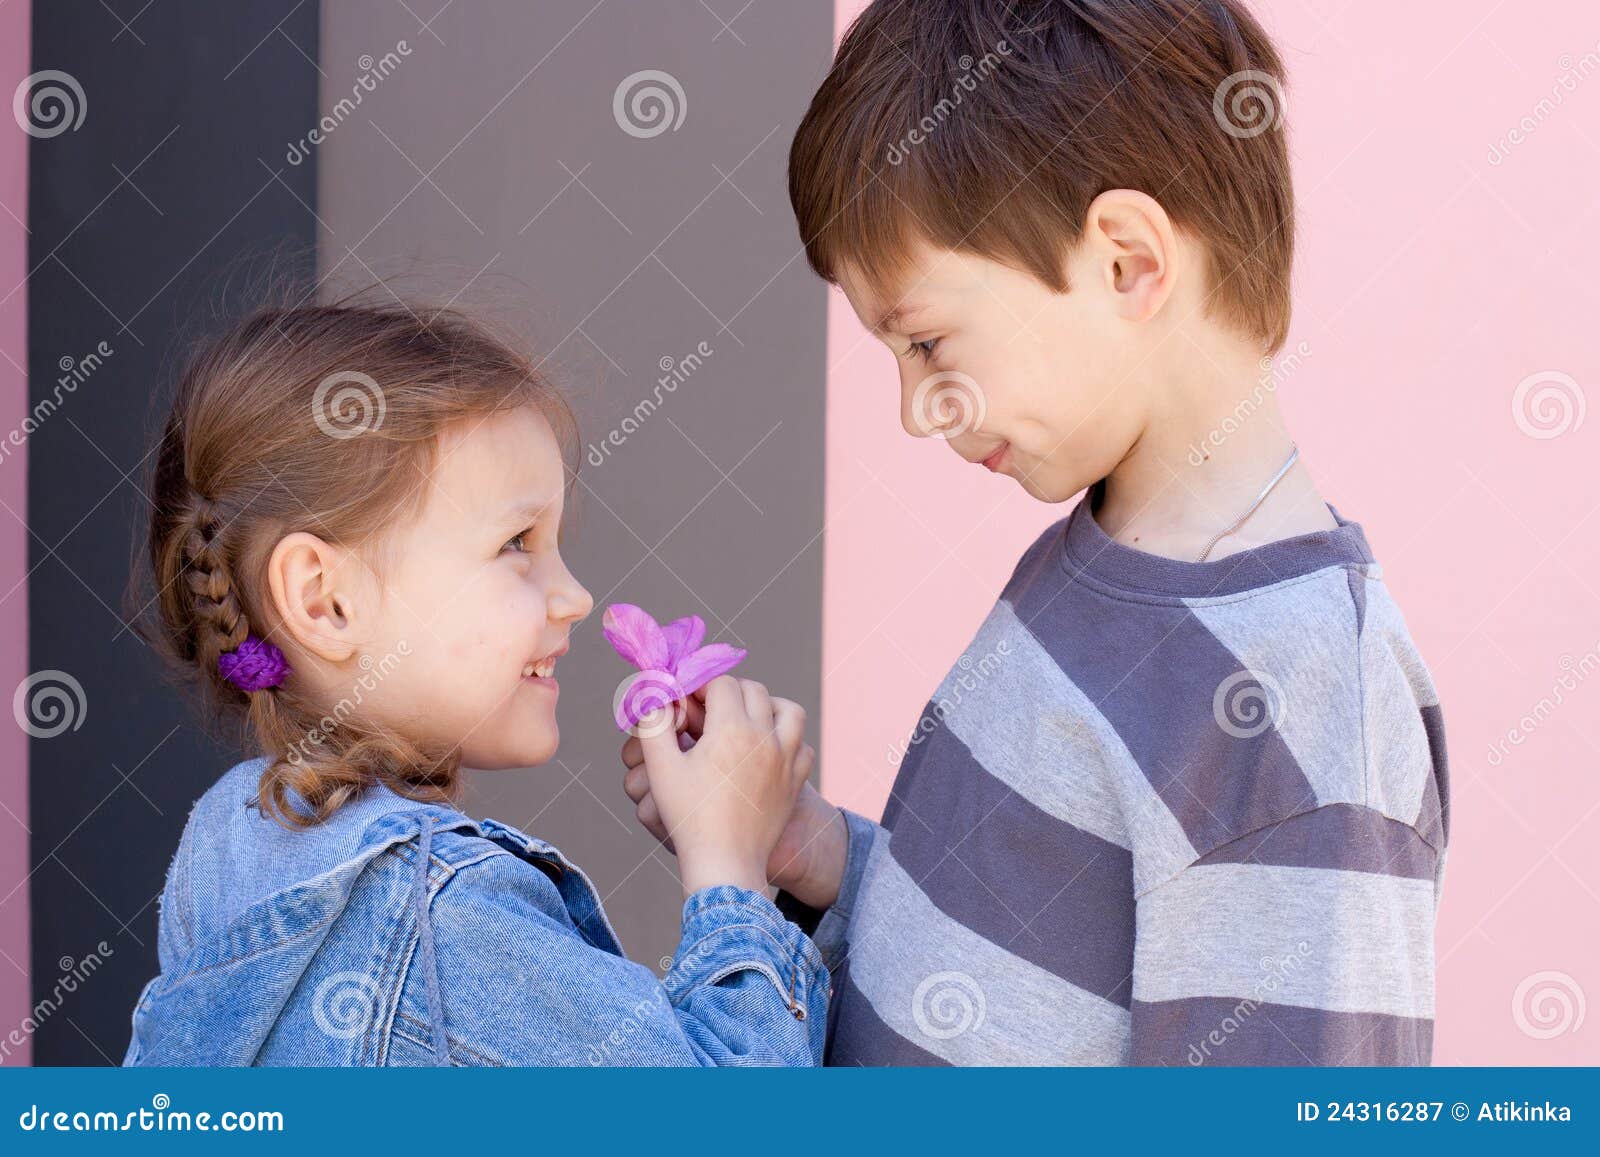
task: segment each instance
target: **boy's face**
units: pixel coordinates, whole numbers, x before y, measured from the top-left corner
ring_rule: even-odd
[[[965,461],[1009,475],[1041,502],[1062,502],[1110,473],[1139,437],[1146,400],[1139,335],[1129,328],[1115,283],[1116,269],[1091,245],[1081,246],[1067,261],[1069,292],[1056,293],[1032,275],[976,255],[942,250],[920,243],[910,254],[909,269],[891,295],[877,291],[846,270],[839,284],[862,323],[897,355],[903,425],[914,437],[942,436]]]

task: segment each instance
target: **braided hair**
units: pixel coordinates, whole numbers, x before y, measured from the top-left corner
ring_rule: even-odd
[[[561,394],[535,370],[531,356],[483,324],[451,309],[342,303],[261,308],[197,349],[181,377],[158,445],[149,486],[152,511],[144,581],[153,591],[135,602],[156,609],[156,621],[143,627],[207,704],[212,722],[240,724],[243,742],[270,756],[259,798],[262,809],[289,827],[316,824],[376,782],[411,798],[448,802],[459,795],[459,757],[452,751],[426,751],[412,740],[326,702],[294,668],[299,658],[280,621],[266,578],[272,550],[284,536],[305,529],[333,543],[364,544],[424,499],[415,488],[398,499],[387,481],[424,472],[442,431],[459,421],[533,402],[547,415],[576,470],[573,415]],[[250,644],[274,637],[293,660],[270,686],[230,681],[220,661]],[[364,399],[329,387],[353,383],[372,392]]]

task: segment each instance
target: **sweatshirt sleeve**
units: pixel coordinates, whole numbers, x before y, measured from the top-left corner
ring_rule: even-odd
[[[1361,805],[1337,804],[1316,808],[1217,848],[1137,898],[1132,1017],[1132,1063],[1151,1065],[1424,1065],[1430,1062],[1434,1007],[1434,947],[1436,851],[1417,830]]]

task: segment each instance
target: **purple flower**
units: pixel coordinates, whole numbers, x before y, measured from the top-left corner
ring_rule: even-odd
[[[279,647],[250,633],[236,650],[219,655],[218,666],[222,677],[246,692],[261,690],[280,684],[291,669]]]
[[[620,656],[642,672],[629,680],[616,702],[616,720],[620,729],[627,731],[652,711],[681,700],[738,665],[748,655],[746,650],[719,643],[702,646],[706,628],[702,618],[691,615],[662,626],[642,608],[628,604],[614,604],[605,610],[602,621],[603,634]]]

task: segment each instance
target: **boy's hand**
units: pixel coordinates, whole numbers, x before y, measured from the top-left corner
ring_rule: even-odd
[[[825,909],[837,899],[848,849],[848,829],[842,813],[822,797],[807,781],[815,763],[815,751],[809,744],[802,744],[796,755],[793,771],[802,783],[793,807],[764,867],[767,880],[813,908]],[[631,737],[623,744],[621,755],[626,769],[623,789],[636,806],[636,817],[671,853],[677,850],[653,795],[643,746],[638,737]],[[690,750],[704,733],[704,689],[686,698],[677,743],[680,749]]]
[[[759,891],[766,883],[765,867],[794,807],[796,795],[810,769],[810,760],[801,758],[804,712],[797,703],[772,698],[761,683],[721,675],[704,689],[699,739],[684,750],[674,729],[655,730],[656,718],[645,719],[641,736],[635,739],[648,782],[654,833],[665,842],[669,839],[678,858],[685,895],[716,884],[731,884]]]

